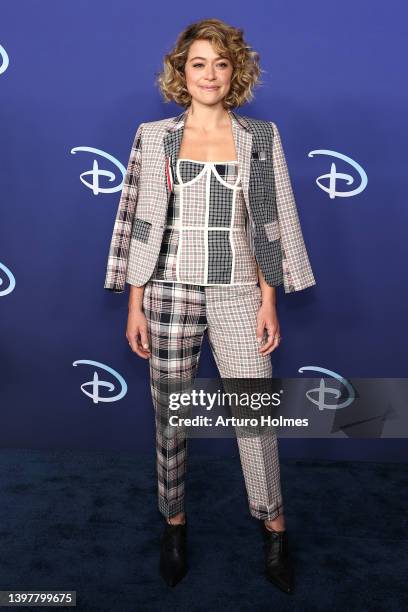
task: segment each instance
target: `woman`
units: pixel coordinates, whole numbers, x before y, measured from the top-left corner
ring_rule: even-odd
[[[260,74],[259,57],[244,41],[242,31],[213,18],[193,24],[180,34],[171,53],[167,54],[157,82],[166,101],[174,100],[186,110],[179,116],[139,125],[134,140],[117,214],[110,248],[105,288],[123,293],[126,281],[130,285],[129,310],[126,335],[132,351],[150,361],[150,383],[155,412],[159,510],[166,519],[160,550],[160,573],[168,584],[174,586],[188,571],[186,544],[187,523],[184,502],[187,439],[180,430],[171,435],[162,422],[168,413],[168,381],[193,381],[196,374],[203,336],[206,331],[221,378],[272,378],[271,354],[280,343],[280,329],[276,309],[276,287],[283,284],[286,293],[297,291],[315,284],[300,226],[279,134],[275,123],[241,116],[230,110],[249,101]],[[292,591],[293,577],[284,518],[276,433],[270,429],[265,436],[238,436],[238,444],[251,515],[261,521],[265,539],[265,568],[268,579],[286,592]]]

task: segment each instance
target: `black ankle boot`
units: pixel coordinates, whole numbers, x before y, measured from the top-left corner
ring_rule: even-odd
[[[270,531],[263,522],[263,530],[265,541],[265,570],[267,578],[270,581],[283,591],[290,594],[293,590],[293,569],[289,553],[288,540],[288,536],[286,530],[282,532]]]
[[[165,582],[170,586],[174,586],[184,577],[188,570],[186,544],[187,518],[184,524],[172,524],[166,523],[161,539],[160,556],[160,573]]]

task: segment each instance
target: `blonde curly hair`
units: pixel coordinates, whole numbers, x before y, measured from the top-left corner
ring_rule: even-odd
[[[173,101],[185,108],[191,104],[191,96],[187,89],[184,69],[191,44],[198,39],[210,41],[218,53],[227,57],[232,62],[233,68],[230,90],[223,100],[225,108],[239,107],[253,99],[253,89],[256,84],[261,84],[260,77],[259,54],[255,51],[245,42],[243,29],[233,27],[218,19],[204,19],[189,25],[180,33],[172,50],[164,56],[162,72],[158,74],[156,82],[166,103]]]

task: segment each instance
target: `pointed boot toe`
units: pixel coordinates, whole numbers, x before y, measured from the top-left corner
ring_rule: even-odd
[[[267,579],[284,592],[289,593],[293,593],[293,567],[289,553],[288,536],[286,531],[281,532],[268,530],[264,524],[263,528],[265,540],[265,571]]]
[[[160,554],[160,562],[159,564],[160,574],[168,586],[174,587],[184,577],[188,570],[187,555],[187,522],[183,525],[174,525],[166,523],[161,539]]]

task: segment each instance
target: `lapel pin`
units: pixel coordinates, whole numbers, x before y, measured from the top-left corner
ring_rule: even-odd
[[[253,159],[264,160],[266,160],[266,152],[264,151],[253,151],[252,156]]]

